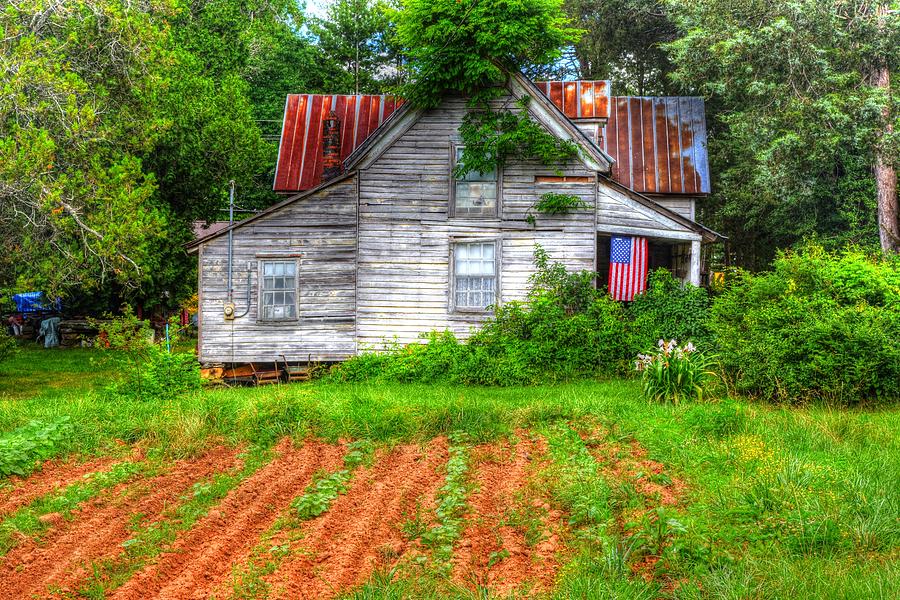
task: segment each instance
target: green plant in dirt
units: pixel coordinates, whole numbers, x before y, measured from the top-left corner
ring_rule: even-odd
[[[347,453],[344,458],[344,469],[329,473],[319,473],[305,490],[303,495],[293,501],[291,505],[297,517],[302,520],[308,520],[325,513],[337,497],[346,492],[354,471],[360,465],[369,463],[373,456],[375,447],[370,440],[358,440],[349,444]]]
[[[129,306],[124,306],[122,315],[117,317],[110,315],[104,320],[95,322],[101,332],[99,339],[99,348],[116,351],[109,354],[111,360],[119,365],[124,378],[112,386],[111,390],[117,394],[129,395],[142,400],[164,400],[200,389],[201,382],[196,357],[191,353],[172,351],[180,338],[174,320],[169,324],[169,339],[154,340],[154,333],[148,322],[137,318]]]
[[[63,416],[48,422],[33,420],[24,426],[0,435],[0,478],[7,477],[13,474],[23,476],[31,472],[39,461],[54,457],[59,453],[61,441],[72,434],[73,429],[69,416]]]
[[[10,515],[6,516],[0,524],[0,556],[5,555],[9,550],[29,537],[37,537],[50,527],[50,523],[41,517],[55,512],[68,519],[72,513],[83,502],[119,484],[141,476],[151,476],[160,469],[159,464],[147,462],[137,463],[125,461],[114,465],[107,471],[94,473],[83,480],[38,498]]]
[[[434,513],[436,524],[428,528],[420,537],[423,545],[431,550],[431,559],[437,572],[448,575],[452,567],[453,548],[462,533],[463,519],[467,505],[466,500],[469,490],[467,479],[469,468],[469,457],[466,434],[457,432],[448,436],[450,440],[449,457],[444,484],[438,492],[438,503]]]
[[[710,370],[710,360],[699,352],[690,341],[680,347],[675,339],[667,341],[659,340],[658,347],[649,354],[639,354],[636,363],[636,370],[641,372],[643,394],[649,399],[659,402],[671,401],[677,404],[681,401],[695,399],[701,400],[714,375]]]
[[[273,455],[269,448],[254,445],[241,455],[242,465],[226,472],[220,472],[196,482],[156,519],[146,521],[139,514],[129,528],[131,536],[122,544],[123,552],[114,557],[95,562],[92,566],[92,575],[79,584],[78,596],[99,599],[105,598],[156,557],[170,549],[179,534],[190,529],[231,491],[270,461]]]

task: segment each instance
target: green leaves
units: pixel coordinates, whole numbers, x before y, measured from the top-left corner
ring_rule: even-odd
[[[11,475],[25,476],[31,472],[38,462],[56,456],[60,451],[60,444],[72,433],[73,429],[69,417],[65,416],[49,421],[32,420],[27,424],[12,431],[0,435],[0,477],[7,477]]]
[[[702,220],[730,236],[738,262],[751,269],[764,269],[777,251],[814,235],[835,247],[847,241],[871,245],[877,242],[875,183],[871,168],[879,145],[887,148],[886,156],[900,155],[896,136],[880,136],[886,125],[881,109],[890,107],[895,129],[900,125],[900,104],[871,85],[870,68],[884,59],[896,70],[900,57],[900,16],[892,15],[880,31],[873,4],[826,0],[751,2],[743,0],[668,0],[668,13],[678,26],[680,37],[666,47],[676,67],[673,78],[683,89],[699,91],[708,97],[711,171],[714,176],[713,195],[703,208]]]
[[[551,64],[560,57],[562,48],[576,40],[580,31],[569,26],[567,18],[561,13],[561,0],[407,0],[399,16],[398,38],[404,49],[408,62],[406,67],[411,80],[401,90],[402,95],[416,106],[435,107],[447,93],[454,92],[476,97],[503,80],[502,66],[512,69],[521,69],[530,66]]]

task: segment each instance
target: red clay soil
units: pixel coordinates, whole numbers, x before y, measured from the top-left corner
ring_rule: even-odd
[[[378,459],[372,467],[358,470],[347,493],[338,497],[326,513],[304,524],[302,530],[303,536],[294,552],[267,581],[271,584],[272,596],[292,599],[329,598],[364,582],[376,568],[394,564],[410,546],[401,532],[402,523],[415,515],[418,506],[431,505],[443,480],[443,473],[449,456],[446,438],[437,438],[424,449],[415,445],[398,446],[385,456]]]
[[[114,463],[116,459],[108,458],[99,458],[85,462],[50,460],[46,461],[39,470],[26,478],[12,477],[9,481],[12,487],[0,489],[0,517],[10,514],[38,498],[74,483],[81,479],[88,474],[106,469]]]
[[[137,600],[147,598],[210,598],[212,591],[230,578],[233,566],[244,563],[263,533],[273,524],[278,515],[310,482],[314,473],[320,469],[333,470],[340,467],[343,447],[309,441],[298,449],[286,438],[278,445],[276,458],[247,479],[175,543],[171,551],[161,555],[156,563],[145,568],[112,594],[112,598]]]
[[[0,598],[49,597],[48,586],[63,592],[72,590],[75,584],[88,574],[89,562],[115,556],[121,549],[121,544],[130,537],[129,525],[137,515],[153,518],[174,502],[197,480],[236,464],[236,450],[219,447],[196,460],[176,462],[166,473],[147,479],[120,485],[99,497],[81,504],[73,521],[49,518],[44,521],[52,524],[49,534],[38,543],[29,539],[0,559]]]
[[[469,498],[470,512],[467,516],[468,525],[464,531],[453,560],[453,578],[462,584],[486,586],[499,595],[507,594],[526,584],[530,585],[532,591],[551,589],[559,565],[555,554],[560,547],[561,513],[550,510],[548,504],[537,500],[531,504],[542,510],[543,540],[534,547],[527,546],[524,530],[503,524],[507,509],[516,505],[516,495],[526,486],[531,470],[545,454],[545,441],[533,442],[520,432],[521,439],[513,448],[506,444],[477,447],[472,456],[482,455],[486,458],[477,465],[476,485],[478,489]]]

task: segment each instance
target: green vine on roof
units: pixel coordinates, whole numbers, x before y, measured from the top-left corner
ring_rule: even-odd
[[[460,136],[465,147],[456,175],[461,176],[473,171],[487,173],[502,165],[510,158],[537,160],[548,166],[558,166],[577,155],[575,143],[557,138],[530,118],[527,108],[530,98],[524,97],[517,102],[517,110],[496,106],[510,72],[550,67],[558,61],[564,48],[576,42],[582,31],[571,27],[562,10],[562,0],[405,0],[402,11],[398,12],[398,36],[408,60],[406,67],[408,78],[400,92],[410,103],[421,108],[436,108],[450,94],[461,94],[469,99],[469,111],[460,128]]]

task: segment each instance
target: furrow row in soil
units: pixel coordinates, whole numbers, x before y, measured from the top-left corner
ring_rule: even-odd
[[[453,579],[468,587],[485,586],[502,596],[524,586],[534,590],[551,588],[558,566],[556,552],[559,545],[560,513],[539,500],[527,501],[520,494],[525,488],[532,472],[546,453],[543,439],[537,442],[530,440],[525,432],[519,432],[520,440],[512,447],[508,444],[478,446],[471,455],[476,462],[475,484],[477,488],[469,498],[469,512],[466,517],[466,526],[453,559]],[[540,525],[542,538],[529,546],[523,527],[508,525],[509,509],[528,511],[529,506]]]
[[[419,505],[431,505],[443,479],[443,470],[448,458],[448,447],[446,438],[436,438],[425,448],[415,445],[401,445],[377,460],[373,466],[358,471],[347,493],[336,500],[328,512],[304,524],[302,530],[303,536],[291,555],[267,581],[271,586],[272,597],[291,598],[329,598],[360,584],[368,578],[377,567],[393,565],[406,551],[408,544],[401,530],[404,521],[414,516]]]
[[[289,439],[278,444],[276,458],[243,482],[193,527],[176,541],[172,548],[114,592],[110,597],[120,599],[175,598],[180,599],[209,598],[213,590],[227,581],[234,566],[245,561],[263,533],[272,525],[277,516],[310,482],[314,473],[319,469],[332,470],[339,467],[343,451],[341,447],[311,441],[296,449]]]
[[[137,520],[158,515],[170,504],[176,502],[194,482],[212,473],[232,467],[237,460],[235,450],[219,446],[199,459],[177,461],[163,474],[147,479],[120,485],[101,496],[83,504],[76,513],[73,522],[60,518],[54,522],[49,534],[40,541],[28,540],[8,553],[0,564],[0,579],[3,583],[0,594],[4,598],[19,598],[49,596],[49,589],[65,592],[86,575],[89,562],[115,556],[121,549],[121,544],[130,537],[130,526]]]
[[[84,462],[51,460],[44,463],[40,470],[26,478],[13,477],[10,481],[11,487],[0,489],[0,517],[10,514],[40,497],[52,493],[77,481],[92,473],[104,470],[113,464],[115,460],[111,458],[100,458]]]

